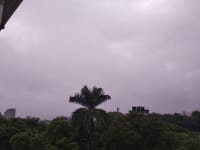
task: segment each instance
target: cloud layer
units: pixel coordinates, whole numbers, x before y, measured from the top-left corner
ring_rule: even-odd
[[[19,116],[39,116],[43,118],[50,118],[59,115],[69,115],[78,106],[68,103],[68,98],[81,89],[83,85],[102,87],[106,93],[112,95],[112,100],[101,106],[110,111],[115,111],[118,106],[123,113],[129,111],[132,105],[145,105],[153,112],[167,113],[187,111],[191,111],[200,108],[199,94],[200,82],[200,65],[199,56],[200,22],[198,18],[200,17],[200,2],[197,0],[190,1],[184,0],[119,0],[71,0],[67,1],[63,0],[59,0],[57,3],[44,0],[39,3],[32,0],[24,1],[20,7],[7,25],[5,30],[0,33],[0,108],[2,112],[8,107],[16,107]]]

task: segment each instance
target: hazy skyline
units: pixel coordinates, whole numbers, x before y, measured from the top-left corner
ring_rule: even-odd
[[[38,2],[31,0],[24,0],[22,4],[9,21],[5,29],[0,32],[0,111],[3,112],[6,108],[13,107],[17,109],[17,116],[37,116],[43,118],[51,118],[60,115],[65,115],[69,116],[79,106],[68,103],[69,97],[80,91],[83,85],[102,87],[106,93],[112,97],[111,101],[105,103],[101,107],[108,111],[115,111],[118,106],[122,112],[128,112],[132,105],[144,105],[154,112],[165,113],[169,113],[195,110],[200,108],[200,63],[199,59],[200,53],[200,23],[199,19],[200,15],[200,0],[194,0],[190,1],[186,0],[67,0],[52,1],[46,0]]]

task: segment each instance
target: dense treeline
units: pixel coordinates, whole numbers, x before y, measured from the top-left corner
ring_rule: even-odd
[[[146,114],[129,112],[128,114],[124,114],[117,112],[110,112],[108,113],[102,109],[96,108],[102,103],[112,98],[108,95],[105,95],[102,89],[100,88],[93,87],[93,89],[89,89],[84,85],[80,93],[76,93],[74,96],[70,97],[69,102],[80,104],[83,107],[74,111],[70,120],[64,117],[59,117],[54,119],[50,122],[45,122],[35,118],[31,118],[23,119],[19,118],[6,120],[4,117],[0,117],[0,150],[200,150],[200,111],[194,111],[191,116],[176,114],[161,115],[159,114]]]
[[[198,133],[200,129],[200,112],[194,111],[191,117],[178,114],[170,115],[166,115],[152,114],[146,115],[134,113],[124,114],[113,112],[108,113],[109,121],[103,127],[96,125],[93,136],[93,140],[94,150],[143,150],[200,150],[200,137]],[[83,131],[78,132],[71,121],[64,117],[56,118],[49,123],[46,123],[36,118],[29,118],[25,119],[17,118],[8,120],[2,117],[0,120],[0,150],[82,150],[87,149],[88,140]]]

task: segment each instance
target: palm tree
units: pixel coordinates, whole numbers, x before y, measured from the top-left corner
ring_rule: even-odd
[[[72,121],[79,131],[79,135],[81,131],[81,133],[85,134],[88,141],[88,150],[93,150],[93,144],[92,140],[94,131],[96,125],[104,125],[107,119],[107,114],[103,109],[99,109],[96,107],[112,98],[108,95],[105,95],[103,89],[101,88],[93,87],[92,91],[91,89],[90,89],[86,86],[85,86],[81,89],[81,93],[76,93],[74,96],[70,97],[69,102],[79,104],[83,106],[83,108],[80,108],[73,112],[72,119]]]

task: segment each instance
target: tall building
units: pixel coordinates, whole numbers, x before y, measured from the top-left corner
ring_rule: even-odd
[[[9,109],[7,109],[4,113],[4,117],[8,119],[10,119],[15,118],[16,110],[17,109],[11,108]]]
[[[0,30],[4,28],[5,26],[5,25],[10,18],[18,7],[22,1],[23,0],[0,0]]]

